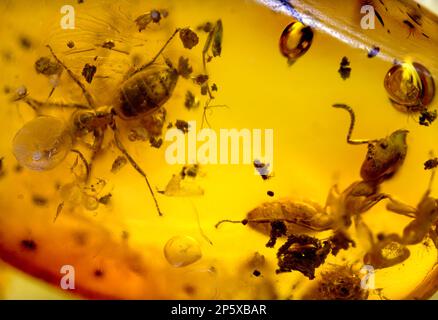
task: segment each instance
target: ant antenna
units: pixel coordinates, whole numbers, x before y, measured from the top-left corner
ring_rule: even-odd
[[[180,28],[176,28],[176,29],[170,37],[163,46],[153,58],[151,61],[145,64],[139,68],[134,71],[131,75],[131,76],[145,69],[150,66],[155,62],[165,49],[172,40],[180,30]]]
[[[374,140],[368,140],[360,139],[352,140],[351,138],[355,123],[355,115],[353,109],[349,106],[345,104],[333,104],[335,105],[331,105],[335,108],[340,108],[346,110],[350,115],[350,125],[349,130],[347,136],[347,143],[355,145],[362,144],[366,144]]]
[[[87,101],[91,108],[96,109],[96,105],[91,95],[87,90],[83,84],[75,74],[57,57],[50,45],[45,46],[47,47],[54,58],[67,72],[73,81],[79,86],[83,93]]]
[[[119,137],[117,128],[115,122],[114,122],[111,127],[114,133],[114,139],[116,147],[123,153],[130,163],[135,170],[144,178],[146,182],[155,204],[159,216],[163,216],[163,214],[160,209],[159,205],[154,192],[148,179],[146,174],[131,156],[123,145]]]
[[[215,224],[215,228],[218,228],[221,224],[226,223],[233,223],[235,224],[240,223],[244,225],[245,225],[249,222],[248,221],[247,219],[241,220],[232,220],[224,219],[226,220],[222,220]]]
[[[232,220],[227,220],[229,219],[222,220],[217,223],[216,222],[215,228],[218,228],[221,224],[225,223],[229,223],[246,225],[249,223],[258,223],[263,224],[275,222],[283,222],[292,224],[300,226],[309,229],[313,231],[324,231],[328,229],[324,228],[317,228],[303,223],[299,223],[299,222],[300,221],[283,218],[268,219],[264,218],[265,219],[254,219]]]
[[[213,243],[207,236],[204,232],[201,225],[200,220],[199,212],[198,211],[195,205],[191,199],[190,202],[196,215],[196,218],[198,226],[199,231],[202,237],[211,245],[213,245]]]

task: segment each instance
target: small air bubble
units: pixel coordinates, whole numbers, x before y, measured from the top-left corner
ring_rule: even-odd
[[[170,264],[175,267],[183,267],[192,264],[197,261],[202,257],[201,249],[199,244],[196,240],[191,237],[187,236],[176,236],[168,240],[164,248],[164,253],[165,257]]]
[[[83,204],[86,209],[90,211],[93,211],[98,209],[99,203],[98,199],[96,197],[89,195],[84,195],[83,198]]]

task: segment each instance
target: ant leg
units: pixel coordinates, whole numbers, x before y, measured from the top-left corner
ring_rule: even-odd
[[[76,109],[90,110],[90,107],[81,104],[75,103],[69,103],[49,102],[45,102],[34,99],[28,96],[25,97],[21,99],[21,100],[28,104],[29,106],[35,110],[44,107],[67,108]]]
[[[56,61],[65,69],[73,81],[79,86],[83,93],[89,105],[92,109],[96,109],[96,105],[91,95],[87,90],[83,84],[75,74],[57,57],[50,45],[47,45],[47,47]]]
[[[399,214],[410,217],[411,218],[415,218],[416,216],[417,209],[416,208],[409,205],[405,204],[398,200],[390,196],[388,198],[390,202],[387,204],[386,209],[394,213]]]
[[[381,201],[390,197],[389,195],[381,193],[377,194],[375,194],[368,197],[367,197],[362,205],[359,210],[359,214],[362,213],[366,212]]]
[[[102,147],[104,137],[104,133],[101,129],[97,129],[93,131],[94,140],[93,144],[84,143],[86,147],[92,150],[92,152],[91,159],[89,165],[88,163],[83,155],[77,150],[70,150],[73,152],[78,153],[86,168],[86,177],[85,182],[88,182],[91,175],[91,172],[93,168],[92,163],[93,163]]]
[[[371,230],[368,226],[363,220],[360,214],[356,215],[355,214],[354,220],[357,232],[366,238],[367,238],[368,243],[372,246],[374,245],[374,239],[373,234]]]
[[[349,130],[347,136],[347,143],[356,145],[361,144],[365,144],[373,141],[371,140],[366,140],[360,139],[352,140],[351,138],[355,123],[355,115],[353,109],[349,106],[345,104],[333,104],[335,105],[331,105],[335,108],[340,108],[346,110],[350,115],[350,120],[351,118]]]
[[[212,128],[211,127],[211,126],[209,122],[208,123],[207,115],[206,113],[209,106],[209,104],[211,100],[211,98],[210,98],[206,101],[203,111],[201,126],[201,129],[205,128],[204,127],[204,122],[207,123],[208,127]]]
[[[93,160],[96,158],[102,147],[104,136],[104,132],[100,129],[95,129],[93,133],[94,139],[93,145],[91,147],[93,151],[93,153],[91,159]]]
[[[319,226],[313,226],[309,224],[304,223],[300,223],[296,220],[289,219],[285,218],[274,218],[272,219],[252,219],[234,220],[224,219],[215,224],[215,228],[217,228],[224,223],[229,223],[246,225],[249,223],[254,223],[269,224],[273,222],[283,222],[296,225],[310,230],[319,232],[324,231],[331,229],[332,225],[331,221],[325,223]]]
[[[417,216],[418,209],[409,205],[403,203],[397,200],[390,196],[388,196],[390,203],[387,204],[387,210],[388,210],[395,213],[404,215],[409,217],[414,218]],[[428,187],[423,196],[419,204],[419,205],[422,204],[426,203],[426,200],[430,195],[435,175],[436,169],[433,169],[429,180]]]
[[[207,111],[212,109],[213,108],[228,108],[228,106],[226,105],[213,105],[211,106],[209,105],[212,99],[214,99],[214,97],[209,97],[208,101],[207,99],[205,106],[204,104],[202,119],[201,124],[201,129],[205,128],[204,127],[204,123],[206,123],[210,129],[211,127],[211,126],[208,120],[207,113]]]
[[[166,42],[163,46],[153,58],[151,61],[145,64],[138,68],[129,75],[130,76],[132,76],[137,73],[145,69],[150,66],[155,62],[165,49],[172,40],[180,30],[180,28],[177,28],[174,32]]]
[[[154,192],[148,179],[146,174],[131,156],[126,149],[122,143],[119,136],[118,130],[114,121],[111,127],[114,133],[114,139],[116,147],[119,149],[128,160],[133,168],[144,178],[146,182],[153,199],[155,203],[156,208],[158,212],[159,216],[163,216]]]
[[[324,209],[326,212],[328,208],[330,208],[336,204],[340,197],[340,193],[337,183],[330,188],[328,195],[326,199],[326,203]]]

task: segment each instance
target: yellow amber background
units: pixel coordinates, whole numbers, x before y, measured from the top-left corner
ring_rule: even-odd
[[[344,141],[350,118],[345,112],[331,108],[332,103],[347,103],[354,108],[357,118],[354,138],[381,138],[400,128],[409,129],[407,158],[398,175],[383,185],[381,189],[415,206],[425,190],[429,177],[422,165],[431,149],[436,149],[437,126],[421,127],[414,118],[398,112],[389,103],[382,81],[391,64],[378,58],[368,59],[364,50],[356,49],[315,30],[312,48],[290,68],[278,49],[279,36],[291,18],[249,1],[129,1],[74,4],[78,28],[94,28],[89,32],[77,33],[59,28],[60,10],[65,1],[21,1],[0,2],[1,71],[0,88],[25,85],[34,98],[45,99],[50,89],[48,79],[35,73],[33,65],[37,58],[48,53],[44,46],[49,42],[68,65],[79,75],[84,63],[92,61],[93,53],[65,56],[66,42],[73,38],[78,48],[87,48],[107,37],[122,37],[126,49],[144,54],[144,62],[151,58],[177,26],[193,26],[221,18],[224,26],[223,54],[207,65],[211,79],[219,88],[214,104],[226,104],[229,108],[214,109],[208,118],[213,128],[274,128],[274,178],[264,182],[249,165],[215,165],[201,166],[205,176],[198,179],[206,191],[204,197],[172,198],[159,195],[158,199],[165,216],[158,217],[144,180],[128,165],[115,175],[110,173],[111,163],[120,152],[107,144],[105,155],[95,163],[95,175],[108,181],[106,189],[113,193],[111,205],[92,212],[79,208],[65,209],[55,224],[53,220],[60,199],[55,187],[56,182],[66,183],[72,180],[69,168],[75,157],[70,155],[63,165],[49,172],[14,171],[15,161],[11,152],[11,141],[16,131],[35,114],[23,103],[10,103],[8,95],[0,94],[0,156],[4,156],[5,175],[0,181],[0,248],[6,259],[27,272],[45,279],[55,285],[59,284],[61,266],[67,264],[75,266],[78,291],[87,297],[132,298],[277,298],[298,297],[310,283],[298,273],[275,275],[275,250],[265,248],[267,237],[240,225],[224,225],[216,230],[213,225],[221,219],[242,219],[248,211],[269,199],[266,190],[274,190],[276,199],[284,197],[304,197],[324,204],[328,189],[336,182],[343,189],[359,178],[359,169],[366,151],[366,146],[350,146]],[[403,264],[376,272],[376,288],[382,288],[387,298],[403,298],[416,287],[436,263],[437,254],[433,245],[411,246],[411,258]],[[132,143],[125,139],[128,149],[146,171],[153,185],[161,189],[181,167],[166,164],[164,154],[166,143],[159,151],[139,142]],[[41,289],[45,286],[4,266],[6,270],[0,277],[0,283],[5,282],[0,294],[16,298],[62,298],[71,296],[60,289]],[[175,235],[187,235],[199,240],[203,254],[202,259],[190,266],[176,270],[168,265],[162,252],[165,242]],[[93,82],[91,89],[99,105],[108,104],[108,95],[117,89],[117,81],[129,66],[129,58],[117,53],[100,50],[109,59],[97,71],[112,78]],[[383,203],[365,214],[365,220],[374,232],[401,232],[409,219],[387,212]],[[188,112],[184,108],[184,96],[188,87],[199,95],[198,89],[189,81],[180,79],[173,96],[166,104],[169,120],[181,119],[201,121],[202,109]],[[133,18],[151,9],[166,7],[170,14],[161,24],[139,33],[131,29],[127,15]],[[202,72],[201,52],[205,34],[199,33],[201,43],[191,51],[184,49],[177,38],[164,53],[176,63],[180,55],[189,56],[196,72]],[[81,93],[63,73],[60,88],[55,91],[52,100],[79,101]],[[244,264],[255,252],[264,253],[269,265],[257,279]],[[343,55],[351,60],[352,76],[344,82],[337,71]],[[32,238],[38,245],[36,252],[29,252],[20,247],[20,240]],[[36,207],[32,202],[33,193],[49,198],[48,207]],[[33,44],[32,50],[22,50],[18,38],[22,35],[29,37]],[[112,23],[120,32],[96,33],[97,28]],[[87,233],[87,242],[81,246],[74,240],[78,232]],[[98,280],[92,273],[97,269],[104,269],[104,276]],[[208,243],[200,233],[197,214],[204,233],[214,244]],[[69,111],[60,111],[56,115],[68,120]],[[302,285],[294,292],[290,289],[296,282]],[[122,239],[122,231],[130,233],[127,240]],[[357,256],[345,255],[352,264]],[[341,263],[340,259],[329,258],[328,262]],[[197,287],[191,296],[187,286]],[[9,51],[11,60],[4,58]]]

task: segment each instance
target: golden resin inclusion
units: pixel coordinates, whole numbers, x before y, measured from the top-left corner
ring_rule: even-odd
[[[159,299],[277,299],[324,298],[338,296],[339,282],[350,288],[343,298],[378,299],[429,298],[437,289],[437,250],[430,238],[409,247],[410,257],[398,265],[375,270],[373,289],[363,292],[360,285],[364,254],[369,250],[364,234],[350,229],[357,246],[329,257],[310,280],[297,271],[277,274],[277,250],[285,241],[279,238],[276,249],[266,247],[269,237],[255,230],[238,224],[224,224],[215,229],[216,222],[224,219],[241,220],[252,210],[265,202],[283,199],[303,199],[324,205],[329,188],[336,183],[342,191],[360,178],[360,169],[367,150],[366,145],[353,146],[345,142],[349,121],[347,113],[331,108],[333,104],[342,103],[353,107],[356,117],[354,138],[381,139],[400,129],[408,130],[406,159],[394,177],[384,182],[381,191],[413,206],[419,202],[428,185],[430,173],[422,168],[431,150],[437,151],[437,123],[427,127],[418,125],[418,115],[409,115],[394,108],[385,90],[384,79],[394,60],[420,62],[436,77],[437,18],[426,17],[423,29],[408,30],[401,11],[385,9],[380,2],[376,6],[386,23],[385,29],[376,21],[376,30],[363,31],[359,27],[361,1],[319,1],[293,1],[298,10],[313,7],[307,14],[315,16],[314,35],[306,45],[308,51],[290,65],[279,49],[279,39],[284,29],[293,21],[292,17],[252,1],[187,0],[183,1],[86,1],[74,4],[76,30],[63,30],[60,26],[62,1],[21,1],[0,2],[0,121],[2,133],[0,137],[0,259],[24,272],[48,282],[60,290],[61,267],[68,265],[75,269],[75,293],[86,298]],[[53,170],[34,171],[17,166],[12,145],[15,135],[25,123],[35,118],[35,112],[23,102],[11,102],[24,85],[31,97],[45,101],[56,83],[50,101],[86,104],[84,97],[65,71],[58,80],[36,73],[35,62],[41,57],[51,55],[46,46],[50,45],[64,63],[81,77],[85,63],[96,65],[97,71],[91,84],[83,81],[99,106],[108,106],[124,74],[133,66],[147,62],[157,53],[176,28],[191,27],[199,35],[199,43],[191,49],[185,48],[177,36],[156,62],[165,67],[165,57],[176,66],[180,56],[188,57],[195,76],[203,73],[202,49],[208,35],[197,26],[220,19],[223,25],[222,53],[207,63],[210,84],[216,84],[215,98],[205,114],[212,129],[274,129],[274,159],[272,176],[265,180],[248,164],[200,165],[194,178],[180,165],[170,165],[165,160],[166,140],[159,149],[151,147],[149,142],[127,138],[133,124],[117,119],[124,144],[147,174],[163,213],[160,217],[143,178],[128,164],[113,162],[122,154],[112,143],[110,132],[104,139],[102,153],[95,159],[89,185],[78,184],[75,175],[82,164],[77,153],[72,152]],[[194,81],[180,77],[172,95],[166,103],[167,122],[196,121],[199,130],[207,98]],[[387,211],[384,200],[362,215],[373,234],[402,234],[404,227],[413,219]],[[340,42],[323,31],[336,30],[339,21],[321,18],[320,12],[332,13],[336,6],[349,40],[337,33]],[[163,9],[159,23],[151,23],[140,33],[134,20],[153,9]],[[339,62],[347,56],[352,70],[349,79],[343,80],[338,73]],[[51,108],[44,113],[68,122],[72,110]],[[176,192],[174,186],[182,172],[191,179],[186,192]],[[3,277],[0,265],[0,295],[8,291],[8,277]],[[193,91],[195,108],[185,108],[187,90]],[[406,8],[408,1],[387,1],[387,6]],[[372,45],[380,46],[381,51],[376,57],[367,58]],[[318,234],[318,238],[327,239],[330,234]],[[437,195],[435,182],[431,196]]]

